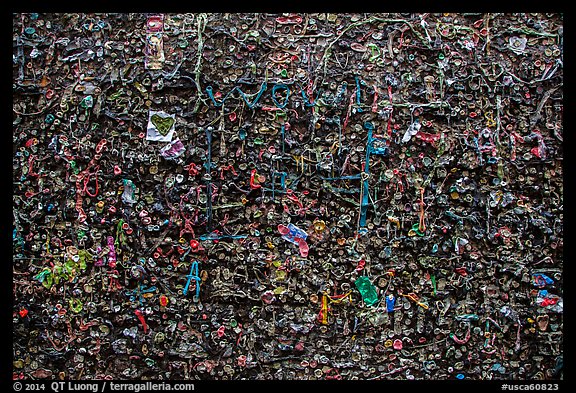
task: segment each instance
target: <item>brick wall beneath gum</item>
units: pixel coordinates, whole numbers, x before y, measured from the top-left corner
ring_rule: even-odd
[[[14,379],[362,379],[496,379],[551,380],[563,377],[563,19],[559,14],[28,14],[13,14],[13,367]]]

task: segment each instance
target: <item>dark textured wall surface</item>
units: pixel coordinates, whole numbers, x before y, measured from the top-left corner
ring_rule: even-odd
[[[555,14],[36,14],[13,14],[13,370],[15,379],[483,379],[560,379],[563,363],[563,18]]]

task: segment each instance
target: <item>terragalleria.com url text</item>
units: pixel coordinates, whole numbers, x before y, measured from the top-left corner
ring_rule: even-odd
[[[56,393],[63,391],[89,391],[95,393],[111,391],[121,391],[138,393],[142,391],[194,391],[194,384],[190,383],[185,383],[171,384],[160,382],[130,383],[120,383],[104,381],[104,384],[84,382],[53,382],[50,387]]]

